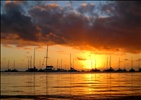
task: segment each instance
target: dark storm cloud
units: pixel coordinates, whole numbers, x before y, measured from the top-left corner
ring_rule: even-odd
[[[107,23],[110,23],[108,24],[108,28],[106,28],[106,30],[109,29],[111,30],[107,31],[111,33],[110,37],[111,36],[115,36],[115,39],[114,37],[109,40],[113,39],[114,40],[110,42],[114,42],[113,44],[114,48],[116,46],[118,46],[125,49],[126,51],[131,50],[129,51],[136,53],[134,52],[139,52],[141,48],[141,2],[134,1],[124,2],[116,1],[114,5],[115,6],[114,13],[112,17],[106,20]]]
[[[36,34],[37,36],[38,31],[35,25],[31,22],[31,18],[27,16],[23,15],[24,12],[22,8],[21,7],[20,5],[19,7],[19,3],[12,2],[8,2],[4,4],[5,9],[4,14],[1,15],[1,28],[2,36],[3,38],[11,34],[17,34],[21,39],[35,41],[37,40]]]
[[[52,44],[59,44],[73,46],[80,49],[90,49],[105,50],[110,51],[108,50],[116,51],[116,50],[120,51],[136,53],[141,53],[141,2],[134,1],[130,2],[126,2],[114,1],[116,2],[111,2],[101,5],[100,7],[96,7],[96,5],[91,3],[85,4],[80,5],[77,10],[73,10],[71,6],[67,6],[63,7],[57,4],[44,4],[36,5],[38,4],[33,5],[28,11],[27,15],[24,14],[23,7],[23,3],[22,5],[15,3],[10,2],[5,4],[6,13],[2,14],[1,17],[2,35],[2,39],[7,39],[8,41],[7,35],[12,33],[17,35],[15,39],[21,39],[31,41],[38,43],[44,43],[45,40]],[[102,16],[98,13],[103,13],[104,11],[104,15]],[[29,4],[24,3],[24,5],[28,5],[29,8]],[[106,17],[103,16],[106,15]]]

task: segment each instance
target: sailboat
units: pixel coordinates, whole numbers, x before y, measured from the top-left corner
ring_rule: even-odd
[[[110,54],[109,67],[110,68],[103,71],[107,72],[115,72],[115,71],[111,66],[111,54]],[[108,57],[107,59],[107,68],[108,66]]]
[[[95,60],[95,68],[90,71],[93,72],[100,72],[100,70],[96,68],[96,58]]]
[[[129,72],[135,72],[135,70],[133,68],[133,57],[131,60],[131,70],[130,68]]]
[[[120,67],[120,62],[121,62],[119,57],[119,64],[118,65],[119,69],[115,71],[118,72],[122,72],[122,69]]]
[[[35,47],[34,50],[34,56],[33,65],[33,69],[32,66],[32,57],[31,55],[30,62],[30,68],[27,69],[26,72],[37,72],[38,70],[35,66]]]
[[[73,68],[74,66],[72,68],[71,59],[71,53],[70,56],[70,70],[67,71],[72,72],[77,72],[77,70]]]
[[[11,71],[12,72],[18,72],[18,71],[15,67],[15,61],[14,59],[13,68]]]
[[[125,61],[124,63],[124,69],[121,71],[126,72],[127,72],[126,68],[125,67]]]
[[[138,64],[138,71],[141,72],[140,61],[139,59]]]
[[[48,45],[47,43],[46,55],[46,67],[44,71],[47,72],[53,72],[54,70],[53,71],[53,66],[49,66],[47,65],[48,53]]]
[[[11,69],[9,69],[9,63],[10,63],[8,59],[7,70],[4,71],[7,72],[11,72]]]

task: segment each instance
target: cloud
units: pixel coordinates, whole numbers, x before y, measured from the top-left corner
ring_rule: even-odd
[[[8,36],[12,34],[13,35],[18,35],[16,36],[20,37],[15,39],[19,39],[28,40],[35,41],[39,40],[37,38],[38,31],[36,27],[36,25],[35,25],[31,22],[31,18],[27,16],[26,17],[23,13],[23,9],[22,9],[20,5],[19,7],[19,3],[11,2],[6,2],[4,8],[5,6],[5,13],[1,15],[1,24],[2,38],[7,38],[5,37],[14,38],[11,36]]]
[[[127,57],[126,59],[123,60],[128,61]]]
[[[85,58],[79,57],[75,57],[77,58],[77,60],[83,61],[87,59]]]
[[[84,3],[79,7],[77,9],[78,11],[83,14],[86,13],[92,15],[94,14],[95,6],[93,3],[87,3],[89,4]]]
[[[101,51],[115,51],[135,53],[141,53],[141,11],[140,9],[141,3],[136,1],[128,2],[124,2],[116,1],[114,2],[109,2],[105,4],[104,3],[100,6],[102,7],[98,7],[94,4],[90,3],[79,5],[75,11],[71,6],[67,6],[63,7],[57,4],[42,4],[42,3],[29,6],[30,4],[25,3],[21,5],[21,3],[12,2],[8,2],[4,4],[5,13],[1,14],[1,24],[2,44],[14,44],[18,46],[20,45],[24,46],[35,45],[39,46],[43,45],[47,42],[52,45],[57,44],[65,45],[74,47],[78,49],[96,50]],[[28,14],[25,13],[23,5],[28,5]],[[101,17],[100,13],[104,13],[105,17]]]

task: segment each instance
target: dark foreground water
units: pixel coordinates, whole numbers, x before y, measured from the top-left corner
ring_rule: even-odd
[[[99,100],[108,99],[119,99],[124,100],[122,99],[131,100],[141,100],[141,73],[138,72],[134,73],[66,73],[62,72],[58,73],[41,73],[37,72],[37,73],[22,72],[18,72],[14,73],[15,72],[2,72],[1,75],[1,100],[92,100],[101,99]]]

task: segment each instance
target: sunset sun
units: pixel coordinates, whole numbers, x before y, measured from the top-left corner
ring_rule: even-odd
[[[83,58],[83,60],[80,62],[83,64],[83,68],[91,70],[90,69],[98,68],[98,69],[102,67],[104,67],[104,63],[106,63],[102,60],[105,59],[104,56],[93,54],[92,55],[90,51],[86,51],[86,52],[81,54],[81,55]],[[86,59],[84,59],[84,58],[85,58]]]

